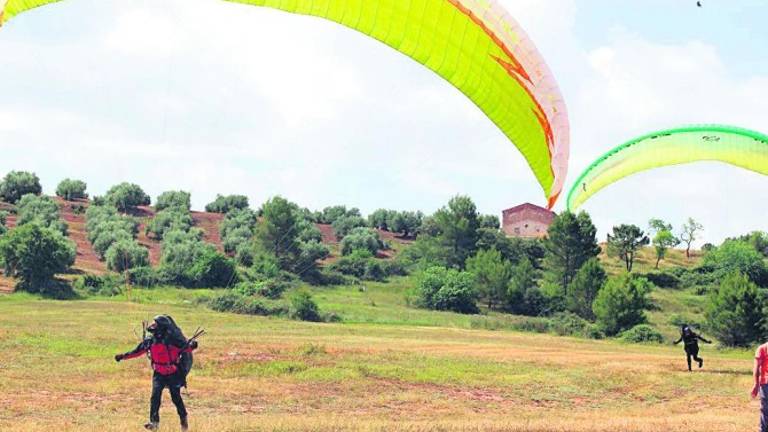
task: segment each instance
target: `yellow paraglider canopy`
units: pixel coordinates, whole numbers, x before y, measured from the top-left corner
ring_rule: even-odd
[[[530,39],[506,11],[494,0],[225,0],[232,2],[277,9],[292,13],[316,16],[347,26],[382,42],[426,66],[469,97],[511,141],[526,159],[546,195],[549,207],[553,206],[561,192],[567,172],[569,153],[569,125],[565,104],[552,75]],[[30,9],[60,0],[7,0],[4,7],[0,6],[0,24]]]

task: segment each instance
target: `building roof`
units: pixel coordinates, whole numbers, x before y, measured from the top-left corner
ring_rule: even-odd
[[[554,212],[540,206],[529,203],[525,203],[520,205],[509,208],[503,211],[504,214],[520,212],[526,210],[531,210],[537,212],[548,214],[554,216]]]

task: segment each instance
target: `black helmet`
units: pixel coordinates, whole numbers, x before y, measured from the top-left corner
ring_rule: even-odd
[[[169,315],[158,315],[153,320],[154,322],[148,327],[148,331],[158,337],[170,340],[174,345],[181,346],[186,343],[186,339],[182,331],[175,322]]]
[[[155,322],[158,328],[169,328],[172,324],[172,320],[166,315],[159,315],[155,317],[154,317],[153,321]]]
[[[147,331],[153,334],[158,334],[167,332],[167,331],[171,326],[172,321],[170,320],[168,316],[162,315],[158,315],[153,318],[153,322],[147,327]]]

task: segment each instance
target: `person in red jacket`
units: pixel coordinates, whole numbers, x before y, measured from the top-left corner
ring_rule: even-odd
[[[145,339],[132,351],[114,356],[117,362],[128,359],[136,358],[148,353],[153,371],[152,388],[149,423],[145,424],[145,428],[155,432],[159,427],[160,418],[159,413],[163,389],[168,388],[173,402],[179,415],[182,432],[186,432],[188,428],[188,415],[181,394],[181,387],[186,386],[186,372],[181,360],[184,353],[190,353],[197,348],[197,341],[188,341],[170,316],[161,315],[154,318],[153,322],[146,330],[152,335]]]

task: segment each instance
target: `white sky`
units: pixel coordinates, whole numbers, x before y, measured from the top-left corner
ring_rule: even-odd
[[[455,194],[469,194],[486,214],[524,202],[544,203],[543,194],[519,153],[468,99],[428,70],[382,44],[330,22],[214,0],[71,0],[19,16],[0,31],[0,174],[17,169],[36,171],[49,194],[64,176],[87,180],[91,194],[102,194],[110,185],[126,180],[141,184],[153,197],[167,189],[191,190],[196,209],[213,199],[216,193],[247,194],[255,206],[277,193],[313,209],[339,203],[359,207],[366,213],[380,207],[433,212]],[[539,46],[561,86],[569,108],[573,132],[569,183],[599,154],[644,132],[693,123],[726,123],[768,132],[768,29],[768,7],[759,0],[706,1],[702,10],[689,0],[614,1],[610,0],[502,0]],[[768,230],[768,178],[711,162],[646,172],[605,189],[585,205],[603,234],[614,224],[625,222],[645,227],[650,217],[661,217],[679,226],[690,215],[706,227],[704,241],[720,242],[724,237],[757,229]]]

